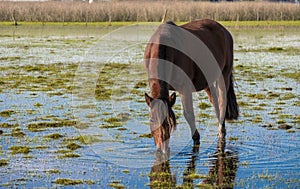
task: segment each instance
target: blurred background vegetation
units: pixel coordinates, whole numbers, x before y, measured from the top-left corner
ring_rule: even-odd
[[[198,19],[208,18],[220,21],[249,21],[274,20],[272,21],[300,20],[300,4],[294,0],[290,0],[291,2],[250,1],[237,1],[233,2],[223,1],[219,2],[199,1],[138,1],[134,0],[130,1],[91,1],[42,1],[27,2],[21,1],[0,1],[0,21],[5,22],[17,21],[36,22],[112,22],[116,21],[121,22],[160,22],[167,9],[167,20],[172,20],[176,22],[183,22]]]

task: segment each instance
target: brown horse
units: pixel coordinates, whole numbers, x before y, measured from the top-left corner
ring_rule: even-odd
[[[150,108],[150,127],[157,150],[167,153],[169,149],[169,140],[171,131],[176,128],[176,122],[172,107],[176,100],[176,92],[169,96],[169,90],[178,91],[180,95],[183,107],[183,113],[190,127],[195,146],[200,144],[200,136],[195,125],[195,119],[192,100],[192,93],[203,90],[207,92],[210,101],[214,106],[219,126],[219,137],[225,138],[226,133],[225,126],[225,119],[237,119],[238,115],[238,106],[236,100],[232,78],[233,62],[233,40],[231,34],[220,24],[212,20],[204,19],[206,20],[196,20],[180,26],[175,25],[173,22],[167,22],[160,25],[151,38],[145,49],[144,58],[145,67],[148,74],[148,78],[150,89],[150,96],[145,92],[145,98],[146,102]]]

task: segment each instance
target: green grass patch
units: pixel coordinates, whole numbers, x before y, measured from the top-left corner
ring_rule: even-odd
[[[251,109],[254,110],[258,111],[265,110],[263,107],[259,106],[255,106]]]
[[[95,91],[95,96],[97,100],[109,100],[111,97],[113,93],[117,93],[117,92],[122,94],[127,93],[129,93],[128,89],[125,88],[122,90],[119,89],[115,91],[113,91],[112,86],[114,86],[115,80],[115,79],[121,71],[125,71],[129,66],[129,64],[113,63],[108,63],[110,64],[105,64],[102,68],[97,81]]]
[[[281,26],[290,27],[299,27],[300,25],[300,21],[298,20],[296,21],[220,21],[221,24],[228,27],[264,27],[262,28],[271,27],[283,27]]]
[[[44,150],[50,147],[48,146],[41,145],[34,147],[35,149],[40,150]]]
[[[83,184],[83,181],[79,180],[75,180],[66,178],[61,178],[54,180],[53,183],[56,184],[67,186],[68,185],[74,185]]]
[[[116,189],[121,189],[125,188],[124,185],[120,184],[120,181],[116,180],[113,181],[108,184],[108,186]]]
[[[39,122],[28,124],[27,127],[28,130],[34,132],[42,131],[48,128],[59,128],[69,126],[74,126],[76,125],[76,121],[70,120],[57,120],[59,121],[49,122]]]
[[[15,111],[11,110],[3,110],[5,111],[1,111],[0,114],[1,117],[10,117],[11,115],[17,113]]]
[[[99,126],[102,128],[115,128],[120,127],[128,120],[130,115],[126,113],[121,113],[117,115],[118,116],[106,118],[104,121],[109,124]]]
[[[0,78],[0,85],[2,89],[21,89],[31,91],[48,91],[50,95],[60,95],[61,91],[57,92],[57,90],[63,90],[63,92],[70,92],[72,89],[71,85],[73,80],[76,69],[73,65],[68,65],[61,63],[55,63],[46,65],[40,64],[31,65],[15,66],[8,66],[0,68],[0,69],[10,73]],[[42,104],[41,103],[34,105],[39,108]],[[20,48],[16,45],[11,48]],[[55,92],[52,94],[51,91]]]
[[[295,98],[295,95],[292,93],[287,93],[280,97],[281,100],[287,100]]]
[[[240,163],[241,166],[246,167],[249,165],[247,161],[244,161]]]
[[[56,151],[53,153],[60,154],[65,154],[73,152],[71,151],[73,150],[65,149],[61,149]]]
[[[281,75],[288,78],[297,80],[298,83],[300,83],[300,71],[298,70],[294,71],[296,72],[285,72],[285,71],[281,73]]]
[[[195,185],[197,186],[196,187],[203,189],[212,189],[219,188],[215,186],[210,184],[200,183]],[[223,187],[224,186],[220,187],[223,188]],[[228,187],[231,188],[233,187]]]
[[[14,137],[20,137],[18,138],[23,137],[26,135],[21,131],[21,129],[20,128],[13,128],[11,132],[11,136]]]
[[[285,132],[290,133],[295,133],[295,130],[288,130]]]
[[[268,92],[267,97],[268,99],[272,99],[280,97],[280,94],[272,92]]]
[[[207,178],[207,175],[202,175],[194,173],[190,173],[192,174],[185,175],[184,178],[187,179],[193,179],[191,180],[198,179],[203,179]]]
[[[79,154],[71,153],[66,153],[64,154],[58,158],[63,158],[61,159],[66,158],[77,158],[81,156]]]
[[[243,101],[239,101],[238,104],[240,107],[246,107],[251,105],[247,102]]]
[[[44,138],[48,138],[57,140],[58,139],[62,138],[64,136],[58,133],[53,133],[45,136],[44,137]]]
[[[268,171],[266,171],[260,174],[258,174],[258,178],[263,179],[272,180],[276,177],[275,176],[268,173]]]
[[[60,172],[60,170],[55,169],[52,169],[44,171],[49,174],[59,174]]]
[[[8,165],[8,161],[5,159],[0,159],[0,167]]]
[[[152,138],[152,134],[150,133],[146,133],[148,134],[140,134],[139,137],[142,138]]]
[[[228,140],[231,141],[236,141],[240,139],[237,137],[229,137]]]
[[[91,185],[95,184],[95,181],[91,180],[85,180],[84,183],[88,185]]]
[[[30,148],[26,146],[12,146],[8,149],[10,149],[12,154],[28,154],[30,152]]]
[[[276,122],[278,124],[285,124],[287,122],[285,120],[281,119],[277,119]]]
[[[262,118],[257,116],[258,117],[256,117],[251,121],[254,123],[261,123],[262,122]]]
[[[266,97],[266,95],[262,94],[247,94],[247,97],[251,98],[260,99],[265,99]]]
[[[198,107],[202,110],[204,110],[210,107],[211,107],[211,105],[207,103],[203,102],[200,102],[198,105]]]
[[[18,124],[14,124],[4,123],[0,123],[0,128],[14,128],[20,126]]]
[[[130,172],[128,169],[124,169],[124,170],[121,171],[126,174]]]
[[[102,141],[99,137],[103,136],[101,135],[82,135],[78,137],[76,137],[76,140],[80,142],[82,144],[90,144],[97,143]]]
[[[147,82],[145,81],[140,81],[134,85],[134,87],[135,89],[144,88],[147,86]]]
[[[300,124],[300,115],[297,115],[293,117],[291,122],[296,124]]]
[[[81,146],[73,142],[68,144],[67,143],[66,147],[71,150],[72,150],[72,151],[77,149],[80,148],[81,148]]]

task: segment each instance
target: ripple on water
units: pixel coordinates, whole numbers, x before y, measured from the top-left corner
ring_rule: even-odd
[[[246,162],[250,166],[253,171],[265,169],[272,170],[272,169],[281,170],[288,170],[292,169],[295,170],[299,169],[299,134],[295,133],[296,136],[291,136],[285,133],[281,135],[279,133],[283,131],[278,131],[275,136],[270,135],[266,140],[262,139],[264,137],[257,136],[257,140],[244,141],[235,145],[239,153],[241,163],[242,161]]]

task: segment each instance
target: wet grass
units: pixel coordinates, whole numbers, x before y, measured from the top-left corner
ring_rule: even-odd
[[[7,166],[9,164],[8,160],[4,159],[0,159],[0,167]]]
[[[72,151],[77,149],[80,148],[81,148],[81,146],[73,142],[68,144],[67,143],[66,147],[71,150],[72,150]]]
[[[27,125],[27,129],[32,132],[37,132],[42,131],[46,129],[53,128],[59,128],[71,126],[75,126],[76,125],[76,121],[68,120],[58,120],[60,121],[48,122],[41,122],[31,123]]]
[[[67,186],[70,185],[76,185],[83,184],[84,182],[80,180],[75,180],[67,178],[60,178],[53,181],[54,185],[55,184]]]
[[[137,89],[142,88],[146,88],[147,86],[147,81],[140,81],[134,85],[134,88]]]
[[[121,113],[114,117],[109,117],[104,120],[107,124],[100,126],[102,128],[116,128],[120,127],[128,120],[130,115],[126,113]]]
[[[31,147],[25,146],[11,146],[10,149],[11,153],[14,154],[27,154],[31,151],[30,148]]]
[[[207,178],[207,175],[204,175],[193,173],[189,174],[184,176],[185,179],[192,179],[190,180],[199,179],[203,179]]]
[[[55,140],[59,139],[63,137],[64,136],[58,133],[53,133],[45,136],[43,137],[45,138],[54,139]]]
[[[15,111],[11,110],[3,110],[5,111],[1,111],[0,114],[1,117],[10,117],[11,115],[17,113]]]
[[[19,124],[15,124],[5,123],[0,123],[0,128],[14,128],[19,126]]]
[[[278,124],[285,124],[287,122],[283,119],[277,119],[276,122]]]
[[[130,171],[127,169],[122,170],[123,173],[128,174]]]
[[[287,100],[295,98],[295,95],[292,93],[287,93],[280,97],[281,100]]]
[[[269,173],[267,172],[269,171],[264,171],[263,173],[259,174],[258,173],[258,178],[262,179],[266,179],[271,181],[271,179],[272,181],[275,177],[276,176]]]
[[[66,153],[61,156],[59,156],[60,159],[69,158],[77,158],[81,156],[79,154],[71,153]]]
[[[234,137],[232,136],[227,139],[230,141],[236,141],[240,139],[238,137]]]
[[[52,169],[44,171],[48,174],[57,174],[61,173],[61,171],[57,169]]]
[[[76,140],[80,142],[82,144],[90,144],[97,143],[103,141],[99,138],[103,135],[82,135],[78,137],[76,137]]]
[[[300,72],[299,71],[295,72],[285,72],[287,71],[283,72],[282,71],[281,75],[288,78],[297,80],[298,84],[300,81]]]
[[[198,105],[198,107],[202,110],[204,110],[212,106],[211,105],[211,104],[206,103],[204,102],[200,102]]]
[[[235,51],[237,52],[261,52],[278,53],[292,53],[297,52],[297,49],[292,47],[271,47],[267,48],[260,48],[254,49],[256,48],[251,49],[247,48],[248,49],[241,49]]]
[[[101,100],[109,100],[111,97],[113,91],[112,88],[115,82],[114,78],[116,78],[121,71],[129,67],[129,64],[113,63],[109,63],[111,64],[105,64],[103,68],[102,68],[98,78],[95,90],[95,95],[96,99]],[[129,90],[125,91],[128,92],[128,91]]]
[[[20,137],[18,138],[23,137],[25,136],[25,135],[20,128],[13,128],[11,132],[11,136],[14,137]]]
[[[152,134],[150,133],[146,134],[141,134],[137,137],[144,138],[152,138]]]
[[[112,181],[106,186],[108,186],[112,188],[118,189],[122,189],[125,188],[124,185],[121,184],[120,181],[116,180]]]
[[[71,84],[73,80],[74,76],[74,72],[78,69],[74,66],[67,65],[62,63],[55,63],[53,64],[46,64],[48,65],[40,64],[33,65],[13,66],[1,67],[0,69],[11,74],[2,76],[0,79],[1,86],[0,89],[2,90],[15,89],[33,91],[31,90],[38,91],[48,91],[48,92],[52,91],[63,90],[64,92],[68,92],[72,89]]]

